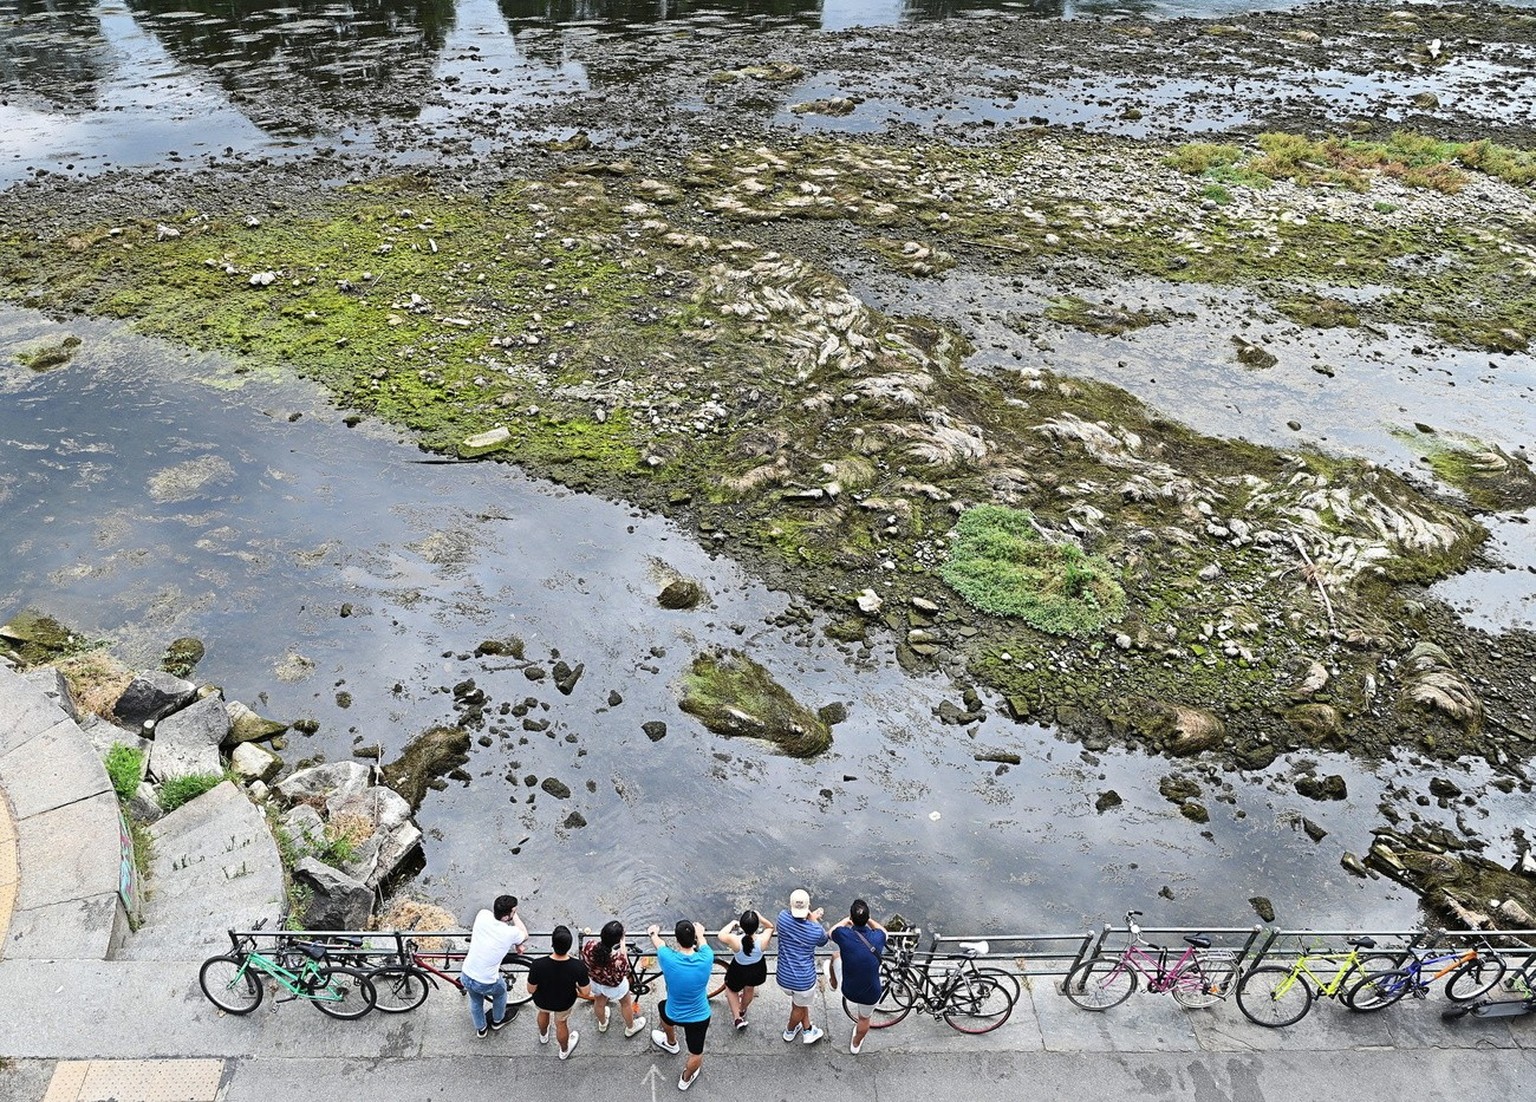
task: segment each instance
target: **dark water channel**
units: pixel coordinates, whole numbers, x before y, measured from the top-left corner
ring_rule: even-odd
[[[901,673],[884,642],[862,655],[834,648],[814,629],[773,627],[788,598],[755,582],[671,523],[528,479],[500,464],[433,464],[409,442],[366,422],[350,430],[313,390],[290,381],[257,379],[98,323],[70,323],[85,343],[72,365],[39,375],[14,365],[12,349],[65,330],[31,312],[0,312],[0,608],[38,605],[146,663],[173,637],[193,633],[209,644],[200,675],[275,717],[318,719],[319,734],[293,737],[287,755],[345,757],[358,742],[393,755],[415,731],[457,720],[449,687],[472,676],[497,704],[532,700],[529,717],[550,720],[548,732],[524,732],[516,719],[492,718],[508,731],[474,747],[469,781],[429,795],[420,815],[430,841],[422,888],[457,909],[503,883],[526,896],[539,920],[614,912],[637,918],[772,902],[800,881],[834,897],[865,891],[889,909],[948,927],[1072,928],[1133,905],[1173,920],[1249,922],[1248,896],[1269,895],[1286,921],[1403,921],[1413,901],[1386,883],[1354,881],[1337,864],[1388,783],[1417,775],[1408,762],[1366,772],[1345,759],[1324,764],[1348,777],[1350,800],[1325,806],[1298,798],[1282,778],[1292,762],[1206,788],[1211,824],[1195,826],[1156,793],[1170,763],[1116,750],[1090,756],[1047,731],[991,716],[971,732],[939,726],[931,712],[950,686]],[[675,708],[672,686],[695,652],[718,646],[746,647],[805,702],[851,705],[828,756],[807,763],[778,756],[761,744],[717,738]],[[470,657],[480,640],[515,634],[530,658],[586,664],[569,698],[500,660]],[[703,580],[712,600],[696,612],[663,612],[654,601],[663,567]],[[1015,749],[1024,764],[1002,772],[971,759],[977,747]],[[560,778],[573,795],[559,801],[523,783],[526,776]],[[1333,832],[1315,845],[1297,826],[1303,813]],[[647,719],[668,722],[668,736],[653,744],[640,729]],[[1126,803],[1097,814],[1095,798],[1112,787]],[[1488,805],[1493,820],[1516,821],[1518,809]],[[563,827],[573,809],[588,825]]]

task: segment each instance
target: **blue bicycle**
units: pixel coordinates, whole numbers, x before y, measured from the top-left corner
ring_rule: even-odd
[[[1345,1005],[1358,1012],[1372,1012],[1389,1007],[1407,995],[1423,999],[1434,981],[1447,976],[1446,995],[1452,1001],[1465,1002],[1477,999],[1494,988],[1507,971],[1507,963],[1485,942],[1464,951],[1436,954],[1427,949],[1440,936],[1437,932],[1428,936],[1423,947],[1410,942],[1403,959],[1408,962],[1394,970],[1366,976],[1348,990],[1344,996]]]

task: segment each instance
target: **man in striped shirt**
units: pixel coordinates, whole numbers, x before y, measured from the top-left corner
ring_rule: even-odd
[[[783,1035],[785,1043],[793,1042],[798,1035],[804,1044],[814,1044],[824,1035],[824,1031],[811,1023],[810,1008],[816,985],[815,950],[828,942],[828,933],[820,923],[823,913],[821,908],[811,911],[809,894],[801,888],[791,894],[788,908],[780,912],[777,923],[778,949],[776,977],[778,985],[790,995],[792,1004],[789,1020]]]

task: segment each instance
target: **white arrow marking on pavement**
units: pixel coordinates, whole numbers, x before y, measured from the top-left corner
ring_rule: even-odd
[[[643,1081],[649,1082],[652,1102],[656,1102],[656,1085],[662,1076],[657,1066],[653,1062],[649,1070],[643,1078]]]

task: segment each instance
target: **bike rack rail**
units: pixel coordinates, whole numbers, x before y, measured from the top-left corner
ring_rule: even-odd
[[[1277,942],[1287,938],[1298,938],[1298,945],[1315,947],[1322,952],[1349,953],[1347,939],[1365,936],[1375,939],[1390,939],[1397,944],[1377,946],[1377,951],[1392,953],[1406,952],[1410,942],[1432,932],[1436,935],[1432,944],[1442,946],[1488,941],[1515,967],[1514,963],[1524,950],[1524,958],[1518,968],[1526,968],[1536,961],[1536,930],[1342,930],[1284,929],[1276,927],[1268,929],[1268,935],[1255,953],[1248,970],[1258,967],[1271,953]],[[1524,940],[1529,944],[1504,946],[1498,943]],[[1287,957],[1298,955],[1286,952]]]

